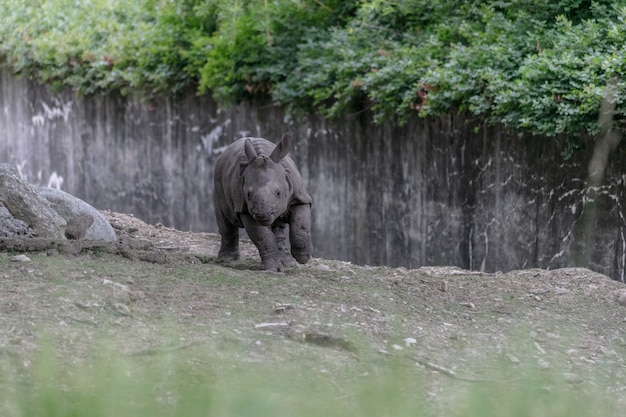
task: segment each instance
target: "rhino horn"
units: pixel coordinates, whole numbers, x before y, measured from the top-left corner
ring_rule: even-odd
[[[291,132],[286,132],[283,136],[280,142],[276,146],[272,152],[270,156],[271,160],[277,163],[282,159],[287,156],[291,149],[292,143],[292,136]]]

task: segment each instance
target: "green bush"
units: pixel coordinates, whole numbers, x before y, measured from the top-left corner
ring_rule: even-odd
[[[201,94],[210,93],[223,103],[268,98],[292,110],[317,111],[329,117],[370,109],[375,121],[393,120],[402,123],[412,117],[467,112],[516,129],[547,136],[565,135],[574,141],[582,134],[599,135],[598,117],[603,100],[614,103],[613,122],[619,126],[624,122],[623,87],[626,35],[626,8],[607,0],[532,0],[486,0],[471,2],[456,0],[263,0],[0,0],[4,13],[0,20],[0,61],[12,71],[58,87],[69,86],[84,94],[130,90],[153,94],[174,93],[193,87]],[[614,91],[607,93],[609,83]]]

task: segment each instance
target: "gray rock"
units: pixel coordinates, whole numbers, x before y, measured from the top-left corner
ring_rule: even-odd
[[[21,220],[15,219],[6,207],[0,205],[0,237],[34,237],[34,231],[28,224]]]
[[[35,237],[59,240],[63,240],[65,236],[66,221],[54,210],[49,202],[44,197],[40,195],[35,187],[21,179],[15,167],[8,164],[0,164],[0,206],[6,208],[0,221],[4,224],[3,230],[15,229],[19,237]]]
[[[17,255],[10,258],[11,261],[16,262],[31,262],[32,260],[27,256],[23,254],[19,254],[21,255]]]
[[[58,214],[66,220],[67,224],[65,232],[65,236],[69,239],[115,242],[117,239],[114,229],[102,214],[92,206],[82,200],[56,188],[43,187],[39,187],[38,192],[49,201]]]
[[[69,194],[57,189],[45,187],[35,187],[21,178],[15,168],[8,164],[0,164],[0,237],[4,246],[14,248],[27,248],[33,249],[48,247],[56,242],[61,242],[67,239],[110,242],[115,242],[117,238],[113,228],[100,212],[85,202]]]

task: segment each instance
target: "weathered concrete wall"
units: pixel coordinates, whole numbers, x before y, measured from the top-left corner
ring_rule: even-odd
[[[150,223],[158,222],[184,230],[216,231],[211,199],[213,163],[221,148],[243,135],[263,136],[276,141],[287,128],[295,132],[296,148],[293,154],[314,198],[313,229],[315,256],[344,259],[359,263],[414,267],[422,265],[452,265],[489,271],[536,267],[586,266],[623,281],[626,255],[626,143],[610,155],[604,181],[592,203],[588,205],[587,166],[593,151],[593,142],[567,162],[560,155],[560,146],[553,138],[519,137],[500,128],[490,128],[458,116],[412,121],[401,128],[393,124],[371,125],[363,114],[332,122],[313,116],[291,119],[272,105],[218,107],[212,99],[191,94],[153,100],[117,96],[79,98],[67,91],[54,94],[33,83],[0,72],[0,162],[14,163],[29,181],[41,184],[54,184],[99,208],[132,213]]]

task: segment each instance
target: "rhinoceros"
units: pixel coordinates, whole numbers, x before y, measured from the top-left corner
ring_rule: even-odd
[[[312,246],[310,229],[312,200],[305,188],[305,184],[292,159],[288,156],[292,142],[290,134],[285,134],[279,143],[275,145],[266,139],[249,137],[240,139],[229,145],[216,161],[214,175],[214,184],[213,197],[216,221],[222,240],[217,259],[234,260],[239,259],[239,228],[245,228],[249,236],[257,248],[261,258],[261,270],[282,271],[296,266],[296,262],[303,264],[310,260],[312,252]]]

